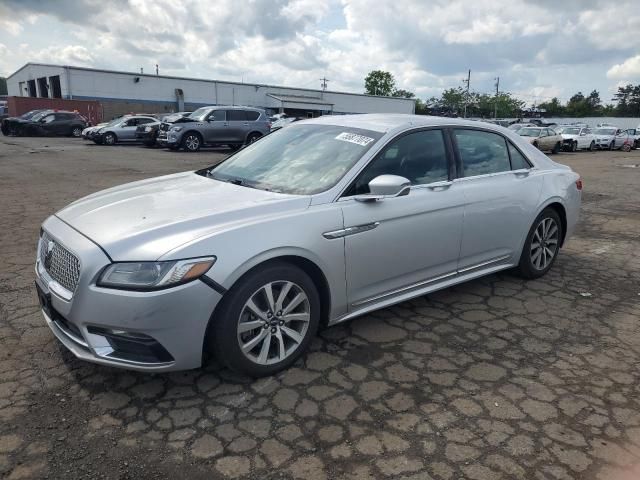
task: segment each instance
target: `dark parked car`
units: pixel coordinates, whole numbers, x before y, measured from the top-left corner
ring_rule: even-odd
[[[148,147],[153,147],[157,145],[157,139],[160,127],[162,123],[166,124],[168,129],[171,124],[172,124],[181,119],[186,117],[192,113],[190,112],[178,112],[165,115],[158,115],[158,122],[138,126],[135,133],[136,139],[142,141],[143,144]]]
[[[24,121],[30,120],[34,116],[40,112],[51,111],[47,109],[36,109],[27,112],[17,117],[7,117],[2,120],[0,129],[4,135],[11,135],[15,129],[16,125]]]
[[[21,118],[11,119],[6,119],[2,125],[7,128],[8,134],[19,136],[55,136],[62,135],[80,137],[83,129],[87,126],[86,120],[76,112],[66,111],[62,111],[44,110],[35,114],[31,118],[25,119]]]

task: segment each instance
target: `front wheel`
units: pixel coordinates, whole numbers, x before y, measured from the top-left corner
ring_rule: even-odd
[[[306,350],[317,330],[320,318],[320,301],[318,292],[312,279],[303,271],[294,265],[278,262],[252,271],[228,292],[213,317],[211,344],[218,360],[233,370],[255,377],[272,375],[288,367]]]
[[[553,208],[547,208],[540,213],[531,227],[524,245],[518,267],[518,271],[524,278],[533,279],[538,278],[546,274],[553,264],[557,256],[562,238],[562,225],[558,214]]]
[[[596,150],[596,146],[594,141],[593,140],[590,144],[589,149],[589,151],[594,152]]]
[[[576,152],[578,149],[578,142],[576,141],[575,140],[572,144],[571,150],[572,152]]]
[[[110,132],[109,132],[104,135],[103,139],[103,143],[106,145],[113,145],[116,143],[117,139],[115,134]]]
[[[615,149],[615,141],[612,141],[609,146],[608,149],[611,151]]]
[[[186,134],[182,142],[182,145],[185,151],[190,152],[196,152],[200,150],[202,143],[201,138],[199,134],[194,132],[195,133],[190,133]]]
[[[559,141],[558,143],[555,144],[554,147],[551,152],[553,154],[557,154],[559,153],[561,149],[561,145]]]

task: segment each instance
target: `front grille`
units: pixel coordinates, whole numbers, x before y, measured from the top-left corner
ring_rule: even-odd
[[[39,255],[41,263],[49,275],[63,287],[71,292],[74,292],[78,283],[80,272],[80,263],[77,257],[63,246],[54,240],[44,231],[40,241],[40,250]]]
[[[160,124],[160,130],[164,131],[168,131],[171,125],[171,124],[163,122],[163,123]]]

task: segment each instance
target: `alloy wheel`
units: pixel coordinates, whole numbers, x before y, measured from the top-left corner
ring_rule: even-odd
[[[200,145],[200,141],[197,135],[189,135],[185,140],[185,144],[186,148],[190,151],[196,151],[199,149]]]
[[[75,137],[79,137],[81,135],[82,131],[81,129],[76,127],[72,131],[72,135]]]
[[[245,357],[258,365],[269,365],[281,362],[291,356],[298,348],[306,336],[311,318],[309,298],[303,289],[295,283],[288,281],[275,281],[264,285],[253,294],[245,304],[241,312],[237,327],[237,338],[241,350]]]
[[[531,244],[530,255],[532,265],[538,270],[545,270],[552,262],[556,254],[558,249],[559,231],[558,226],[553,218],[546,217],[541,220],[535,230]]]

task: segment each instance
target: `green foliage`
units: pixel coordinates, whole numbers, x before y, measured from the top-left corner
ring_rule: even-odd
[[[414,98],[415,94],[409,91],[402,89],[395,89],[392,94],[392,96],[397,97],[409,98]]]
[[[365,93],[370,95],[387,96],[391,96],[395,90],[395,80],[393,76],[390,72],[379,70],[376,70],[369,72],[365,79]]]
[[[2,77],[0,77],[0,95],[6,95],[8,94],[6,78]]]
[[[640,85],[633,85],[629,84],[618,88],[618,92],[614,96],[613,100],[617,102],[615,110],[617,116],[640,116]]]

